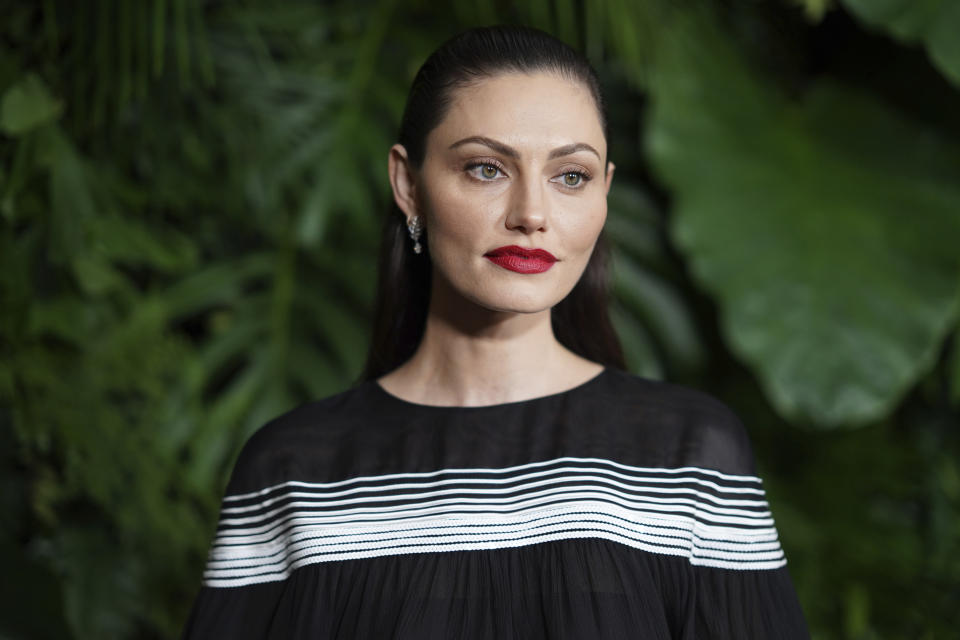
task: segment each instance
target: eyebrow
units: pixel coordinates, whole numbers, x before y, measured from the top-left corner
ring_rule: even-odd
[[[490,148],[499,153],[512,158],[519,158],[519,152],[515,149],[507,145],[490,138],[483,136],[472,136],[460,140],[452,144],[449,148],[453,149],[466,144],[473,143],[481,144]],[[570,155],[579,151],[589,151],[596,155],[598,159],[601,159],[600,154],[590,144],[582,143],[574,143],[553,149],[548,155],[548,159],[552,159],[563,156]]]

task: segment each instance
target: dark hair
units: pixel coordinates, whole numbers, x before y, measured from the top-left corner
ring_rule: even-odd
[[[494,75],[512,72],[529,73],[546,71],[560,74],[585,85],[594,97],[605,138],[607,134],[605,110],[597,75],[584,56],[563,42],[542,31],[528,27],[496,26],[475,28],[460,34],[443,43],[421,66],[411,86],[399,131],[398,142],[403,145],[412,164],[420,168],[424,158],[427,136],[444,118],[457,89]],[[358,381],[375,379],[399,366],[414,354],[424,334],[431,284],[431,264],[425,236],[421,236],[422,254],[415,254],[409,244],[404,215],[394,203],[382,227],[372,338],[365,367]],[[575,353],[612,368],[626,369],[622,348],[608,315],[608,270],[609,250],[602,230],[585,271],[569,295],[551,309],[551,321],[554,333],[559,342]]]

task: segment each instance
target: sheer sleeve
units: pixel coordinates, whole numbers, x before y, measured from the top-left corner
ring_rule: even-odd
[[[692,600],[685,626],[689,632],[683,638],[703,640],[713,639],[748,640],[808,640],[810,636],[787,567],[783,566],[775,569],[752,569],[732,570],[707,567],[694,567],[692,571],[693,586],[691,590]]]
[[[809,640],[808,627],[787,567],[787,560],[780,545],[779,536],[761,479],[757,474],[753,450],[745,428],[734,412],[719,401],[711,400],[686,437],[685,449],[690,455],[689,464],[713,472],[716,486],[705,485],[698,498],[692,553],[680,591],[683,601],[679,607],[681,638],[692,640]]]
[[[252,436],[243,447],[234,466],[222,502],[216,535],[211,544],[201,586],[181,635],[183,639],[254,637],[269,637],[269,628],[280,599],[283,583],[274,581],[258,583],[255,579],[246,583],[229,579],[231,575],[243,567],[234,567],[235,561],[229,560],[229,549],[235,537],[252,535],[269,536],[271,532],[252,532],[243,528],[244,513],[244,505],[264,487],[268,487],[275,482],[278,470],[283,464],[283,456],[271,442],[275,440],[275,425],[268,424]]]

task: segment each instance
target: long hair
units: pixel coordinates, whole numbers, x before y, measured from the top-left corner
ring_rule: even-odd
[[[608,134],[605,108],[596,73],[582,54],[547,33],[529,27],[498,26],[475,28],[455,36],[440,46],[420,68],[411,86],[399,131],[398,142],[405,147],[410,162],[418,168],[423,164],[427,134],[442,121],[457,89],[499,73],[516,72],[527,73],[547,71],[560,74],[585,85],[595,100],[605,138]],[[409,244],[404,216],[394,202],[383,222],[378,260],[378,278],[371,340],[365,366],[357,382],[375,379],[399,366],[414,354],[424,334],[430,296],[432,265],[427,244],[421,235],[422,254],[415,254]],[[581,356],[613,368],[626,369],[622,347],[608,316],[609,247],[602,230],[584,272],[569,294],[551,309],[551,322],[555,337],[562,345]]]

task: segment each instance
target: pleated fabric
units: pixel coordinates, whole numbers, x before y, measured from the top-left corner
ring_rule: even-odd
[[[595,639],[599,638],[702,639],[797,639],[809,637],[746,432],[739,418],[721,401],[700,391],[610,368],[571,390],[530,400],[482,407],[436,407],[403,401],[371,381],[281,415],[258,430],[243,448],[228,484],[201,587],[183,633],[183,638]]]

